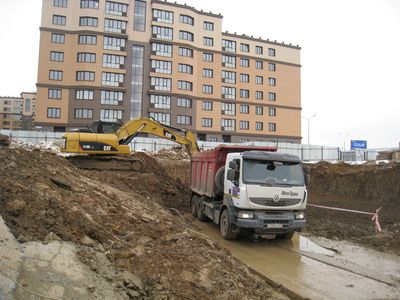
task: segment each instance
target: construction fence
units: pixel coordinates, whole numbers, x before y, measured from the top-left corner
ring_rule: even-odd
[[[341,160],[346,161],[357,161],[376,160],[379,151],[391,149],[371,149],[347,151],[342,151],[340,147],[321,146],[289,143],[271,142],[246,142],[239,145],[264,146],[276,147],[278,152],[296,155],[304,161],[337,161]],[[12,141],[22,141],[29,144],[36,145],[52,143],[59,144],[64,133],[54,132],[22,131],[0,130],[0,134],[9,136]],[[171,148],[179,146],[175,143],[164,139],[152,137],[136,137],[130,144],[132,151],[140,151],[155,152],[167,148]],[[202,150],[212,149],[221,144],[217,142],[208,142],[198,141],[199,148]]]

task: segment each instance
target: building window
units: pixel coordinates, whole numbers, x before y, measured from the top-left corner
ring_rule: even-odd
[[[213,70],[211,69],[207,69],[203,68],[203,77],[209,78],[213,78]]]
[[[181,14],[179,20],[180,18],[180,23],[188,24],[193,26],[194,24],[194,18],[190,17],[191,16]]]
[[[104,54],[103,55],[103,67],[110,68],[120,69],[124,66],[125,62],[125,56],[118,55]]]
[[[56,7],[61,7],[66,8],[67,6],[67,0],[53,0],[53,6]]]
[[[222,102],[221,105],[221,114],[224,115],[236,115],[236,104],[232,103],[228,103]]]
[[[53,61],[63,62],[64,60],[64,52],[59,52],[51,51],[50,54],[50,60]]]
[[[186,64],[178,64],[178,72],[182,73],[193,74],[193,66]]]
[[[94,53],[78,53],[77,56],[77,62],[94,63],[96,62],[96,54]]]
[[[104,21],[104,31],[107,32],[120,33],[124,33],[126,32],[126,28],[127,22],[125,21],[111,19],[107,19],[107,17]]]
[[[256,94],[255,92],[256,99],[260,100],[264,98],[263,95],[263,91],[256,91]]]
[[[79,109],[74,109],[74,118],[77,119],[92,119],[93,117],[93,111],[94,110],[85,108],[81,108]]]
[[[272,57],[275,57],[276,54],[275,49],[271,48],[269,48],[268,51],[268,55]]]
[[[105,86],[123,86],[124,78],[124,74],[117,73],[103,72],[102,73],[102,85]]]
[[[193,33],[186,31],[181,31],[183,30],[179,31],[179,39],[183,40],[194,41],[194,37]]]
[[[170,125],[170,114],[168,113],[162,113],[150,112],[149,116],[158,122],[159,122],[165,125]]]
[[[202,118],[201,123],[203,128],[204,127],[212,127],[212,118]]]
[[[174,16],[173,12],[162,10],[157,9],[153,9],[153,21],[164,23],[173,24],[173,16]]]
[[[114,105],[120,105],[123,100],[123,92],[111,91],[101,91],[101,104]]]
[[[240,66],[243,67],[249,67],[249,59],[240,58]]]
[[[170,78],[152,77],[151,78],[151,88],[155,90],[171,91],[171,84],[172,80]]]
[[[271,71],[276,71],[276,64],[274,63],[268,63],[268,70]]]
[[[47,117],[50,118],[60,118],[61,116],[61,109],[59,108],[53,108],[49,107],[48,109],[47,107]]]
[[[106,122],[117,122],[122,120],[122,115],[123,111],[121,110],[103,109],[101,109],[100,112],[100,120]]]
[[[212,111],[213,109],[213,102],[209,101],[202,101],[202,109],[206,111]]]
[[[269,86],[276,86],[276,78],[274,78],[270,77],[268,81]]]
[[[79,22],[79,26],[98,27],[98,18],[90,17],[80,17]]]
[[[65,36],[64,34],[60,34],[52,33],[51,40],[52,43],[57,43],[64,44],[65,42]]]
[[[49,79],[52,80],[60,81],[63,80],[63,71],[54,70],[50,70],[49,73]]]
[[[213,62],[213,54],[211,53],[203,53],[203,61],[212,62]]]
[[[236,58],[235,56],[223,55],[222,56],[222,66],[225,67],[230,67],[235,68],[236,66]]]
[[[134,5],[134,10],[133,29],[135,31],[145,32],[146,20],[146,1],[139,0],[135,0]]]
[[[243,130],[249,130],[249,121],[240,121],[240,129]]]
[[[256,69],[263,69],[263,62],[261,61],[256,61]]]
[[[51,99],[61,99],[62,94],[62,90],[60,89],[48,89],[48,98]]]
[[[93,35],[79,35],[78,42],[80,44],[85,44],[96,45],[97,43],[97,36]]]
[[[97,0],[81,0],[80,3],[80,7],[83,8],[98,9],[99,7],[99,1]]]
[[[247,89],[240,89],[240,97],[243,98],[249,98],[250,94],[249,90]]]
[[[257,54],[263,54],[263,47],[261,46],[257,46],[255,47],[256,53]]]
[[[271,101],[276,101],[276,93],[269,92],[268,95],[268,100]]]
[[[79,81],[94,81],[95,79],[95,72],[85,71],[77,71],[76,74],[76,80]]]
[[[250,50],[250,46],[249,44],[245,44],[241,43],[240,46],[240,50],[243,52],[249,52]]]
[[[57,15],[53,15],[52,22],[52,24],[56,25],[60,25],[65,26],[66,24],[66,18],[65,16]]]
[[[258,131],[262,131],[263,129],[263,122],[256,122],[255,125],[255,129]]]
[[[263,115],[263,107],[261,106],[257,106],[256,105],[255,110],[256,115]]]
[[[261,76],[256,76],[256,84],[263,84],[263,77]]]
[[[178,51],[180,56],[193,57],[193,50],[188,48],[183,47],[179,47],[179,50]]]
[[[222,98],[225,99],[235,99],[236,97],[236,88],[230,87],[228,87],[222,86],[221,89]]]
[[[202,90],[203,93],[206,94],[213,94],[213,86],[211,85],[203,85]]]
[[[203,37],[203,45],[208,46],[213,46],[214,44],[214,39],[210,37]]]
[[[203,23],[203,29],[206,30],[210,31],[214,31],[214,23],[205,21]]]
[[[227,83],[236,83],[236,72],[227,71],[223,70],[222,73],[222,82]]]
[[[217,142],[218,141],[217,137],[215,137],[211,136],[210,138],[209,136],[209,142]]]
[[[154,43],[152,43],[152,50],[153,54],[160,56],[171,57],[172,57],[172,45],[168,44]]]
[[[192,118],[191,116],[181,115],[177,115],[177,124],[190,125],[192,124]]]
[[[104,48],[105,50],[109,50],[124,51],[125,50],[126,40],[126,39],[105,36],[104,39]]]
[[[186,81],[178,80],[178,85],[177,85],[179,90],[185,90],[192,91],[193,89],[193,83],[188,81]]]
[[[249,105],[240,105],[240,113],[243,114],[249,114]]]
[[[240,76],[240,82],[247,82],[248,84],[249,80],[249,74],[245,74],[241,73]]]
[[[151,60],[151,71],[153,72],[167,74],[171,74],[172,72],[172,62],[168,61],[158,60]]]
[[[112,15],[123,16],[127,16],[127,11],[128,5],[126,4],[108,1],[106,1],[106,11],[105,9],[106,14]]]
[[[234,41],[223,39],[222,42],[222,51],[232,52],[235,53],[236,51],[236,42]]]
[[[221,131],[235,131],[235,120],[233,119],[221,119]]]
[[[152,33],[153,37],[160,39],[172,40],[173,38],[173,29],[168,27],[154,26],[152,26]]]
[[[276,131],[276,123],[269,123],[268,126],[268,130],[274,132]]]
[[[191,99],[183,98],[177,98],[177,106],[180,107],[185,107],[192,108],[192,101]]]
[[[94,98],[94,91],[92,90],[76,90],[75,93],[75,99],[78,100],[93,100]]]
[[[150,95],[150,100],[151,106],[152,108],[167,109],[169,110],[171,108],[170,101],[171,103],[171,98],[170,96],[162,95]]]
[[[276,116],[276,108],[271,108],[271,106],[268,110],[269,117],[270,116]]]

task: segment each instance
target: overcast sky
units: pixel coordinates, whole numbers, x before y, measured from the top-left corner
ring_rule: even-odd
[[[400,1],[396,0],[220,0],[179,0],[178,3],[186,3],[196,8],[223,14],[223,30],[301,45],[303,122],[302,129],[303,143],[307,143],[307,118],[317,114],[310,121],[310,144],[336,146],[349,148],[350,139],[368,140],[368,148],[399,147],[400,138]],[[18,96],[21,91],[35,91],[36,87],[41,5],[41,0],[0,0],[0,96]]]

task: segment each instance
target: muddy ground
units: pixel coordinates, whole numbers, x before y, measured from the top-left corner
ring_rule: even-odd
[[[288,299],[285,294],[251,273],[248,268],[207,237],[195,231],[191,224],[181,217],[181,213],[185,208],[188,192],[187,174],[188,160],[166,160],[165,167],[155,159],[143,153],[136,154],[146,161],[147,167],[143,173],[82,171],[74,167],[64,158],[48,152],[0,148],[0,212],[14,236],[22,243],[28,241],[40,241],[47,242],[58,239],[74,242],[80,246],[78,253],[81,260],[100,276],[112,284],[116,291],[126,294],[127,298],[138,299]]]

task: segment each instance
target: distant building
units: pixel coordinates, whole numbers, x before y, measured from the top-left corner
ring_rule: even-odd
[[[31,93],[23,92],[20,97],[4,97],[0,96],[0,129],[25,130],[32,130],[33,128],[32,124],[33,124],[35,114],[36,98],[36,93]]]
[[[22,116],[22,124],[21,126],[22,130],[30,130],[34,129],[34,128],[33,124],[35,120],[36,106],[36,93],[22,92],[21,95],[23,105]]]
[[[199,140],[226,142],[263,141],[301,142],[300,47],[234,33],[222,32],[222,16],[185,5],[165,1],[121,0],[43,0],[37,89],[38,93],[36,123],[44,129],[55,131],[63,131],[73,127],[84,127],[95,120],[114,121],[125,121],[140,117],[151,117],[165,124],[193,131]],[[258,27],[261,20],[253,20]]]

